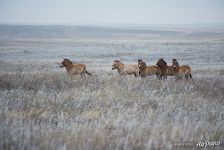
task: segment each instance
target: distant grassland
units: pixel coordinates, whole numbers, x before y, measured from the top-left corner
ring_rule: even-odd
[[[170,78],[166,81],[157,80],[154,76],[143,79],[130,76],[123,77],[111,72],[96,71],[94,77],[88,77],[81,79],[78,75],[75,80],[71,81],[65,70],[60,72],[56,71],[46,72],[43,65],[42,71],[37,69],[35,73],[19,71],[16,69],[16,65],[11,65],[11,69],[0,74],[0,87],[1,91],[0,104],[0,117],[1,121],[0,132],[0,149],[110,149],[145,149],[160,148],[173,149],[173,142],[192,142],[196,143],[207,139],[215,141],[223,141],[224,135],[224,100],[224,83],[223,70],[210,70],[202,72],[199,70],[194,71],[193,75],[194,81],[181,80],[176,82],[174,78]],[[3,70],[7,68],[5,64]]]

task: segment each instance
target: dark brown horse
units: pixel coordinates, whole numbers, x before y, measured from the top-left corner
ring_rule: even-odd
[[[160,69],[159,74],[159,79],[167,79],[167,76],[173,76],[174,74],[174,67],[172,66],[168,66],[166,62],[161,58],[157,61],[156,66],[156,67],[159,71]]]

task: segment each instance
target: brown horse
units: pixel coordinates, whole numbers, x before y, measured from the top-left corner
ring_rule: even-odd
[[[69,59],[65,58],[62,62],[60,66],[61,68],[64,67],[66,68],[68,74],[71,78],[72,80],[73,75],[75,75],[80,74],[82,78],[84,76],[86,75],[84,74],[88,74],[89,76],[93,75],[86,70],[86,65],[84,64],[78,64],[72,63]]]
[[[122,75],[130,75],[134,74],[134,75],[136,78],[139,74],[139,69],[137,64],[124,64],[120,61],[118,60],[116,60],[113,62],[112,69],[113,70],[117,69],[119,74]]]
[[[159,79],[167,79],[167,76],[173,76],[174,74],[174,67],[172,66],[168,66],[166,62],[161,58],[157,61],[156,65],[155,65],[158,70],[161,70],[159,72],[157,71],[159,74]]]
[[[148,76],[155,75],[158,77],[158,69],[154,66],[156,65],[148,66],[147,66],[145,62],[143,60],[139,59],[138,62],[138,66],[140,70],[139,73],[141,76],[142,77]]]
[[[174,73],[177,77],[181,79],[183,75],[184,76],[185,76],[186,79],[191,78],[192,79],[191,71],[191,67],[188,65],[182,65],[180,66],[177,60],[178,59],[173,59],[172,61],[172,65],[174,68]]]

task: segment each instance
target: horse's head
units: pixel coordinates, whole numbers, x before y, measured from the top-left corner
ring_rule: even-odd
[[[118,68],[122,65],[124,64],[120,61],[118,60],[116,60],[113,62],[112,69],[113,70],[114,70]]]
[[[142,59],[138,59],[138,67],[140,68],[141,67]]]
[[[73,63],[68,59],[66,57],[61,63],[60,67],[63,68],[61,67],[66,67],[71,64]]]
[[[146,68],[146,64],[143,60],[139,59],[138,62],[138,66],[140,70],[144,70]]]
[[[167,66],[167,63],[161,58],[157,61],[156,66],[161,68],[162,67]]]
[[[172,66],[174,67],[178,67],[179,65],[178,61],[176,60],[178,59],[173,59],[172,62]]]

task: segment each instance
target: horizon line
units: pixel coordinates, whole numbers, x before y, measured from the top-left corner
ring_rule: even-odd
[[[152,26],[156,25],[163,26],[167,25],[172,26],[181,26],[188,25],[193,26],[210,25],[224,25],[224,22],[205,23],[1,23],[0,21],[0,25],[23,25],[38,26],[42,26],[40,25],[47,26]]]

